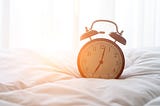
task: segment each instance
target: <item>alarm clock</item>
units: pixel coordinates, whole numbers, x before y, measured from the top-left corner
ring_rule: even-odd
[[[115,22],[108,20],[95,20],[92,24],[89,30],[86,26],[86,32],[80,37],[80,41],[81,40],[88,38],[90,39],[87,43],[83,45],[78,54],[77,61],[77,63],[78,69],[82,77],[89,78],[98,78],[111,79],[115,79],[119,78],[123,71],[125,63],[125,60],[123,52],[121,48],[116,43],[117,41],[122,44],[125,45],[126,43],[126,41],[124,37],[122,37],[122,35],[123,31],[120,32],[119,33],[117,24]],[[106,22],[111,23],[116,27],[116,31],[114,32],[112,32],[108,35],[114,40],[112,40],[105,38],[97,38],[93,39],[92,36],[99,34],[105,34],[105,32],[103,31],[97,31],[92,29],[94,24],[97,22]]]

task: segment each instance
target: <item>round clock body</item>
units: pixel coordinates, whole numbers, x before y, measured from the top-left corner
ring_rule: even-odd
[[[78,56],[77,63],[80,74],[84,77],[89,78],[103,78],[108,79],[119,78],[124,68],[125,61],[123,52],[122,51],[118,45],[114,42],[108,39],[102,38],[96,38],[98,39],[94,39],[85,44],[80,50]]]

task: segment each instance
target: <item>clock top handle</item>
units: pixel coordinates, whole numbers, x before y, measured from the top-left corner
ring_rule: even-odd
[[[91,38],[91,36],[93,36],[97,34],[104,34],[106,32],[101,31],[99,32],[95,30],[89,30],[91,31],[86,30],[86,34],[85,32],[80,38],[80,40],[86,39],[87,38]]]
[[[124,37],[122,37],[122,35],[123,31],[119,32],[118,29],[118,27],[116,23],[112,21],[108,20],[95,20],[91,25],[90,29],[88,30],[87,26],[86,28],[86,32],[80,37],[80,40],[87,39],[85,38],[90,38],[91,40],[91,36],[93,36],[97,34],[102,34],[106,33],[102,31],[99,32],[95,30],[92,30],[93,26],[96,22],[106,22],[114,24],[116,28],[116,32],[111,32],[113,33],[109,34],[114,40],[115,38],[115,41],[119,41],[117,42],[124,44],[125,46],[126,42],[126,41]]]
[[[122,44],[125,45],[126,45],[126,39],[125,38],[121,36],[122,35],[115,32],[112,32],[108,35],[110,36],[116,41],[117,41]]]

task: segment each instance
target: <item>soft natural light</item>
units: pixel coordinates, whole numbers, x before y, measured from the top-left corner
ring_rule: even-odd
[[[27,48],[45,51],[60,50],[77,49],[79,44],[80,44],[79,38],[85,31],[85,26],[90,27],[91,23],[95,20],[100,19],[109,19],[113,20],[114,16],[114,14],[111,10],[114,8],[112,6],[114,2],[111,0],[105,1],[107,0],[101,0],[101,2],[98,1],[100,0],[93,0],[95,1],[89,0],[16,0],[10,2],[11,7],[10,8],[10,39],[9,37],[10,42],[9,47],[14,48]],[[88,5],[91,4],[92,2],[92,5]],[[18,42],[17,40],[18,37]]]
[[[46,51],[59,50],[68,50],[80,48],[81,44],[85,44],[80,40],[80,36],[85,32],[85,27],[90,27],[92,22],[99,19],[104,19],[111,20],[117,23],[120,31],[124,30],[123,36],[127,39],[127,45],[123,47],[132,48],[154,46],[158,46],[160,45],[159,41],[160,37],[159,35],[160,31],[159,29],[160,25],[160,0],[130,0],[132,1],[124,0],[0,0],[0,48],[26,48],[43,51],[48,52]],[[104,25],[99,23],[94,26],[98,31],[104,29],[99,29]],[[112,30],[106,28],[107,34],[111,31],[116,31],[111,28]]]
[[[34,49],[50,50],[53,49],[69,49],[73,47],[73,25],[74,27],[73,20],[73,0],[13,0],[15,1],[11,1],[11,6],[10,10],[11,15],[10,22],[10,32],[11,36],[10,41],[10,47],[17,48],[17,47],[24,48],[24,47]],[[19,40],[17,42],[17,36]]]

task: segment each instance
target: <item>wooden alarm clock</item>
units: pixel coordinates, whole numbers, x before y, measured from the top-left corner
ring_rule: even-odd
[[[122,36],[123,31],[120,32],[119,33],[117,24],[115,22],[108,20],[95,20],[92,24],[89,30],[86,26],[86,32],[80,37],[80,41],[81,40],[88,38],[90,39],[80,50],[78,54],[77,61],[77,63],[78,69],[81,75],[86,78],[99,78],[110,79],[119,78],[123,71],[125,63],[125,60],[124,55],[122,50],[116,43],[116,41],[124,45],[126,44],[126,40]],[[92,39],[92,36],[99,34],[105,34],[105,32],[93,30],[93,25],[97,22],[105,22],[112,23],[116,28],[116,32],[111,32],[109,35],[110,37],[114,39],[114,41],[110,40],[106,38],[98,38]]]

